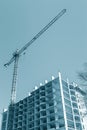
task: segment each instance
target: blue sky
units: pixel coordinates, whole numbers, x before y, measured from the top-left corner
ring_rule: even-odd
[[[26,96],[27,96],[29,91],[32,91],[35,85],[39,86],[40,82],[44,83],[44,80],[47,79],[48,81],[51,80],[51,76],[54,75],[56,78],[58,75],[58,71],[61,71],[63,79],[69,78],[71,82],[73,81],[77,81],[77,77],[76,73],[77,71],[82,69],[83,62],[87,62],[87,0],[42,0],[44,1],[39,0],[35,1],[36,0],[0,0],[0,75],[1,73],[0,80],[1,85],[0,90],[0,112],[1,114],[3,108],[7,108],[8,105],[10,100],[10,96],[12,79],[13,68],[13,64],[11,64],[8,68],[4,68],[4,63],[8,62],[11,57],[12,57],[12,53],[17,49],[19,49],[24,46],[27,42],[31,40],[35,34],[36,34],[53,18],[63,9],[67,9],[67,12],[39,38],[27,49],[26,54],[20,57],[18,72],[17,91],[17,101]]]

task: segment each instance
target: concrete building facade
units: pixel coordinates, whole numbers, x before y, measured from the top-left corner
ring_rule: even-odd
[[[2,119],[2,125],[1,123],[2,127],[1,125],[1,130],[6,130],[7,117],[7,113],[8,111],[7,110],[3,110]]]
[[[8,109],[7,113],[8,113],[6,117],[8,118],[5,121],[7,125],[4,125],[7,127],[3,127],[3,124],[1,130],[83,130],[83,128],[80,114],[79,110],[78,103],[76,96],[76,91],[73,85],[69,85],[69,83],[61,79],[61,75],[60,72],[58,78],[56,78],[49,82],[44,85],[43,85],[38,88],[36,86],[35,90],[30,93],[30,95],[22,100],[21,100],[9,108],[13,107],[12,108],[12,110],[11,110]],[[2,125],[4,121],[5,120],[2,120]],[[11,113],[9,112],[11,111]]]
[[[77,86],[76,88],[75,86],[76,92],[76,94],[78,102],[79,109],[80,113],[83,126],[84,130],[87,130],[87,108],[85,100],[85,95],[86,97],[87,93],[82,90],[82,89]]]

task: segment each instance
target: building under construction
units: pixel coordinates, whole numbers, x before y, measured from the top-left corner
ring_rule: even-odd
[[[79,109],[80,111],[81,117],[83,121],[82,122],[84,129],[87,130],[87,106],[85,105],[87,105],[85,101],[85,97],[87,96],[87,93],[82,90],[82,89],[78,87],[74,88],[76,89],[76,94],[78,102]]]
[[[2,125],[2,126],[1,130],[85,130],[83,125],[82,124],[82,120],[79,109],[78,102],[76,95],[76,90],[74,85],[70,85],[68,81],[66,83],[65,81],[61,79],[61,75],[59,72],[59,76],[57,78],[53,79],[49,82],[46,81],[44,85],[42,85],[39,87],[35,87],[35,88],[30,94],[29,92],[29,96],[12,105],[12,103],[8,108],[8,110],[3,112]]]

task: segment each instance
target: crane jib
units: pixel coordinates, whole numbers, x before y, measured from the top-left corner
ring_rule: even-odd
[[[30,40],[27,44],[26,42],[25,46],[20,49],[17,53],[19,56],[22,52],[23,54],[23,50],[24,52],[31,44],[45,32],[48,28],[62,16],[66,11],[66,9],[63,9],[59,14],[46,25],[39,33],[34,36],[32,40]],[[5,66],[9,65],[16,59],[12,60],[14,59],[12,57],[11,60],[7,63],[3,66]]]
[[[27,46],[29,46],[38,38],[46,31],[49,27],[61,17],[66,11],[66,9],[63,9],[59,14],[46,25],[39,33],[35,35],[33,39],[27,43],[24,47],[20,49],[18,53],[20,54],[25,50],[29,47]]]

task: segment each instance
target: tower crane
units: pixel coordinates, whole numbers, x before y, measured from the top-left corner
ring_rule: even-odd
[[[10,104],[14,104],[16,100],[16,90],[17,76],[18,63],[20,55],[34,42],[36,41],[34,40],[37,40],[48,28],[62,16],[66,11],[66,9],[63,9],[59,14],[46,25],[43,29],[32,38],[29,42],[25,44],[26,45],[21,48],[21,49],[14,52],[12,58],[9,60],[10,61],[3,65],[6,67],[10,65],[10,64],[14,62],[14,66],[13,75],[12,83],[11,96],[11,100]]]

